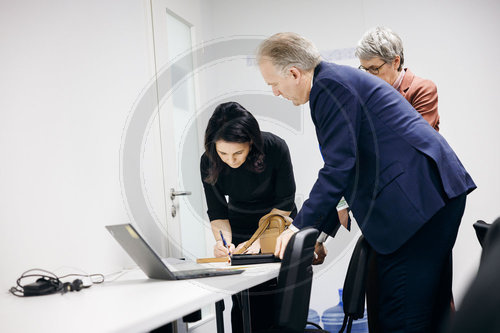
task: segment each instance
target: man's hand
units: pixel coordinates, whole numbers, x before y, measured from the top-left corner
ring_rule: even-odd
[[[327,255],[327,250],[323,243],[316,242],[315,247],[314,254],[314,258],[312,264],[314,265],[318,265],[323,263],[325,258]]]
[[[261,248],[260,245],[260,238],[258,239],[256,239],[252,245],[244,252],[242,253],[249,254],[255,254],[259,253]],[[236,247],[236,251],[238,251],[245,246],[245,244],[249,241],[241,243]]]
[[[214,256],[217,257],[226,257],[229,255],[228,250],[223,244],[222,240],[218,240],[214,246]],[[233,243],[229,244],[229,250],[232,254],[235,250],[235,247]]]
[[[291,229],[287,229],[281,233],[278,237],[276,242],[276,246],[274,255],[279,258],[282,259],[287,245],[290,239],[294,233]]]

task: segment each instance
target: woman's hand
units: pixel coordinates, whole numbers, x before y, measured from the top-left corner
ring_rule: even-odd
[[[214,246],[214,256],[217,257],[226,257],[229,255],[228,250],[223,244],[222,240],[218,240]],[[233,243],[229,244],[229,251],[230,253],[234,253],[235,249],[235,247]]]
[[[255,254],[259,253],[261,248],[260,245],[260,239],[258,239],[244,252],[242,253],[249,254]],[[248,241],[242,243],[237,246],[236,251],[237,251],[244,247],[245,245]]]

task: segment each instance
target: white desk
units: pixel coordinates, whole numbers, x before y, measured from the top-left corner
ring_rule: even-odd
[[[149,280],[140,270],[135,270],[123,276],[118,280],[97,285],[79,292],[69,292],[63,295],[59,294],[26,298],[16,297],[5,292],[0,297],[0,332],[7,332],[144,332],[159,327],[216,302],[226,297],[274,278],[278,275],[280,264],[253,265],[246,269],[244,274],[178,281]]]

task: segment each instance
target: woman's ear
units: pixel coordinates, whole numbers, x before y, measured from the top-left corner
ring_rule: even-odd
[[[394,59],[392,63],[393,67],[397,72],[400,66],[400,60],[401,60],[399,55],[397,55]]]

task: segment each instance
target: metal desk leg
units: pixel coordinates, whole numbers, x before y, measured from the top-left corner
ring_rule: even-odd
[[[224,300],[221,300],[215,303],[216,319],[217,332],[220,333],[224,333],[224,325],[223,312],[225,308]]]
[[[178,319],[176,322],[175,328],[174,331],[176,333],[187,333],[188,331],[188,324],[181,319]]]
[[[241,293],[242,309],[243,329],[243,333],[251,333],[250,309],[249,294],[249,290],[247,289],[248,290],[243,290]]]

